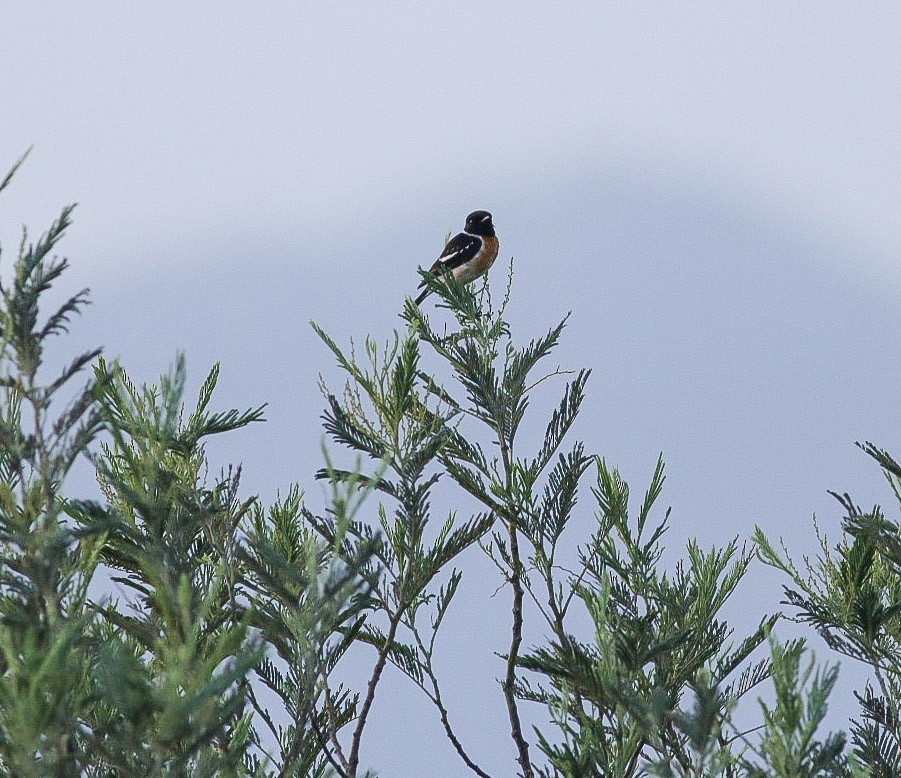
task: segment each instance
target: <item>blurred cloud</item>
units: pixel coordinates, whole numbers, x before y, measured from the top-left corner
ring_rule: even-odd
[[[318,236],[332,236],[379,222],[402,221],[413,203],[429,202],[442,230],[450,214],[464,213],[497,181],[520,186],[534,180],[532,174],[617,159],[720,181],[800,220],[853,235],[872,249],[863,267],[897,278],[899,234],[896,129],[901,119],[901,97],[895,87],[901,9],[895,4],[758,3],[737,9],[706,5],[575,3],[563,9],[543,4],[414,3],[354,4],[274,3],[256,6],[161,3],[151,7],[98,1],[89,7],[15,3],[4,8],[8,42],[0,54],[0,88],[5,109],[0,120],[0,153],[10,161],[33,142],[38,150],[17,188],[28,210],[74,199],[82,202],[82,221],[98,244],[141,241],[164,261],[168,242],[229,228],[258,234],[285,225]],[[84,253],[112,269],[123,261],[91,250]]]

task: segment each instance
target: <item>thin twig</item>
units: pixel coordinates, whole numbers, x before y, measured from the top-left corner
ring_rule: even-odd
[[[350,753],[348,760],[348,778],[356,778],[360,755],[360,746],[363,732],[375,697],[376,689],[381,677],[387,661],[387,656],[394,641],[402,614],[405,609],[405,605],[399,604],[397,609],[390,619],[389,626],[384,645],[379,651],[376,663],[368,683],[366,695],[352,737]]]
[[[558,368],[539,379],[525,389],[523,393],[527,393],[545,381],[554,377],[577,374],[578,371],[570,370],[564,370],[558,367]]]
[[[431,694],[420,684],[426,694],[433,703],[438,708],[441,720],[448,738],[461,758],[470,770],[481,778],[492,778],[489,774],[484,771],[469,757],[453,730],[449,720],[449,714],[442,700],[439,683],[432,664],[432,648],[434,644],[434,634],[428,650],[425,648],[418,630],[414,628],[412,631],[418,647],[425,660],[421,665],[432,684],[432,690]]]

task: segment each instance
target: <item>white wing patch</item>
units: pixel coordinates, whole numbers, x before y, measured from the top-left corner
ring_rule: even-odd
[[[445,264],[452,261],[457,257],[464,253],[463,247],[448,254],[443,254],[438,260],[441,264]]]

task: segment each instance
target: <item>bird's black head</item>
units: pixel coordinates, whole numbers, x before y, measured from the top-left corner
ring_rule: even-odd
[[[495,232],[492,220],[492,216],[489,212],[482,210],[478,210],[471,213],[467,216],[465,227],[465,231],[471,234],[485,236],[494,236]]]

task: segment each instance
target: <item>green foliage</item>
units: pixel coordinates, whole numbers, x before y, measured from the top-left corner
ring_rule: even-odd
[[[309,516],[310,523],[330,545],[340,550],[348,564],[359,555],[362,546],[371,547],[375,563],[363,573],[370,586],[366,618],[352,636],[376,650],[372,673],[348,744],[342,746],[338,734],[340,718],[328,729],[335,759],[349,775],[355,775],[359,765],[362,736],[384,668],[389,662],[411,677],[438,704],[440,693],[431,664],[436,635],[459,584],[460,571],[450,570],[443,584],[435,581],[460,553],[479,541],[493,524],[493,516],[487,512],[460,523],[452,512],[430,536],[430,495],[441,474],[436,471],[440,454],[456,434],[452,422],[458,411],[444,403],[428,402],[435,393],[433,382],[420,371],[419,339],[413,331],[380,350],[370,338],[363,344],[367,363],[359,366],[353,353],[348,356],[320,328],[313,326],[349,376],[341,399],[323,387],[328,406],[324,416],[325,428],[333,440],[367,456],[371,465],[353,471],[325,468],[317,476],[346,487],[350,492],[375,490],[391,501],[378,504],[378,527],[362,522],[342,523],[339,512],[322,517]],[[424,638],[420,627],[428,611],[430,637]],[[408,633],[412,642],[402,642],[401,631]]]
[[[91,695],[91,668],[88,654],[82,649],[91,615],[86,603],[87,589],[98,561],[99,531],[88,524],[76,532],[65,520],[66,503],[59,489],[81,451],[102,431],[103,421],[96,399],[99,385],[93,381],[77,391],[67,385],[99,352],[80,353],[58,376],[44,377],[43,353],[47,340],[66,331],[70,320],[87,304],[86,290],[74,295],[42,321],[39,310],[41,297],[66,269],[68,261],[49,256],[70,223],[70,206],[34,244],[24,232],[10,281],[0,286],[0,771],[21,776],[73,773],[79,763],[79,719]],[[15,167],[0,185],[0,191],[8,185]]]
[[[848,495],[833,493],[844,509],[843,538],[833,547],[818,533],[821,553],[814,561],[805,558],[802,572],[785,552],[779,553],[758,528],[755,535],[763,561],[787,574],[791,583],[784,588],[786,603],[795,609],[799,621],[811,624],[833,650],[870,668],[872,682],[855,694],[860,705],[860,718],[851,722],[850,728],[855,755],[871,776],[901,776],[901,720],[898,715],[901,704],[901,540],[901,524],[887,519],[878,505],[864,513]],[[896,500],[901,506],[901,466],[885,451],[867,443],[858,445],[880,465]]]
[[[783,646],[772,643],[772,674],[776,695],[775,705],[771,707],[761,701],[764,724],[764,730],[759,744],[753,749],[759,756],[760,764],[746,764],[749,778],[813,778],[847,775],[847,766],[843,757],[845,735],[829,735],[822,743],[816,739],[816,733],[827,712],[827,700],[838,678],[838,669],[836,665],[819,671],[812,660],[802,671],[801,664],[804,648],[803,641],[796,641]]]
[[[210,480],[204,440],[262,420],[262,410],[211,412],[219,365],[208,374],[193,410],[184,411],[186,371],[183,357],[154,385],[136,386],[119,365],[105,363],[96,349],[77,356],[58,376],[43,379],[45,347],[88,302],[85,289],[41,320],[41,299],[69,265],[50,254],[70,223],[70,207],[34,245],[24,238],[9,281],[0,288],[0,700],[0,773],[18,776],[222,776],[326,775],[327,761],[314,726],[325,663],[330,664],[367,588],[361,574],[370,561],[369,545],[350,564],[308,528],[297,487],[290,487],[289,498],[264,510],[255,498],[240,499],[240,468],[229,468]],[[104,501],[74,499],[64,494],[67,476],[78,457],[89,457],[95,466]],[[261,706],[256,691],[269,681],[293,721],[278,732],[279,705]],[[72,389],[73,377],[93,362],[95,372],[83,389]],[[274,754],[260,733],[268,725],[280,735]],[[338,494],[331,509],[344,527]],[[116,585],[117,597],[93,594],[110,590],[106,580]]]
[[[655,526],[648,522],[664,483],[663,464],[660,459],[635,518],[630,520],[628,485],[599,459],[594,493],[598,506],[598,523],[589,543],[580,550],[580,565],[568,581],[567,602],[575,597],[586,607],[595,629],[591,644],[563,630],[548,647],[538,649],[523,660],[522,666],[548,677],[552,687],[529,691],[528,696],[549,705],[563,740],[555,743],[545,736],[539,740],[554,769],[545,775],[638,776],[650,764],[674,765],[680,775],[697,775],[697,757],[706,760],[712,755],[698,745],[717,734],[718,762],[724,762],[725,749],[742,733],[722,733],[723,723],[738,701],[769,675],[768,662],[747,663],[776,620],[771,616],[736,646],[731,640],[734,630],[718,617],[721,609],[735,591],[751,560],[751,553],[740,552],[736,542],[704,553],[695,542],[689,542],[686,561],[677,563],[671,575],[663,567],[661,539],[666,530],[669,513]],[[682,700],[693,693],[704,712],[688,717],[679,708]]]
[[[449,335],[440,335],[420,308],[408,301],[404,313],[412,333],[423,341],[445,365],[463,394],[455,397],[454,388],[432,385],[430,390],[460,418],[440,454],[441,464],[460,488],[479,501],[494,529],[483,547],[511,593],[511,634],[501,686],[520,772],[527,777],[536,775],[517,700],[525,695],[519,675],[526,598],[531,600],[553,634],[562,634],[569,601],[556,581],[558,544],[577,504],[578,484],[591,459],[577,441],[568,452],[557,454],[577,417],[590,371],[580,371],[565,387],[559,405],[546,424],[545,439],[537,452],[527,457],[519,453],[518,435],[534,390],[547,379],[569,374],[559,369],[534,377],[537,366],[553,352],[565,327],[566,319],[526,345],[518,348],[503,317],[509,296],[509,287],[499,310],[491,311],[489,295],[477,295],[449,278],[435,289],[456,320],[458,329]],[[464,430],[463,420],[472,421],[475,428]]]
[[[112,580],[134,595],[125,600],[92,603],[97,616],[96,701],[87,719],[90,746],[118,774],[181,775],[214,775],[235,773],[243,763],[249,741],[246,677],[264,655],[260,639],[251,635],[240,599],[237,530],[251,503],[237,500],[239,473],[228,472],[210,486],[203,481],[207,465],[201,439],[261,419],[261,409],[240,414],[208,414],[206,410],[219,372],[216,366],[204,384],[195,409],[184,423],[183,393],[186,378],[184,360],[179,357],[172,372],[153,386],[135,387],[119,366],[108,366],[101,358],[95,371],[103,387],[98,399],[112,440],[104,445],[96,463],[107,506],[81,503],[72,514],[79,523],[104,517],[108,527],[100,558],[114,573]]]
[[[309,524],[310,514],[303,506],[301,492],[294,486],[286,496],[264,511],[258,504],[253,507],[246,548],[243,553],[247,599],[254,604],[248,615],[253,626],[259,630],[269,649],[255,671],[259,682],[278,699],[278,706],[261,704],[260,699],[251,689],[253,706],[262,723],[276,741],[278,776],[317,776],[329,774],[334,757],[327,740],[352,722],[359,696],[332,681],[330,676],[364,623],[361,616],[368,606],[374,547],[373,541],[350,541],[348,531],[359,505],[353,495],[336,488],[332,501],[335,534],[330,544],[323,544]]]

